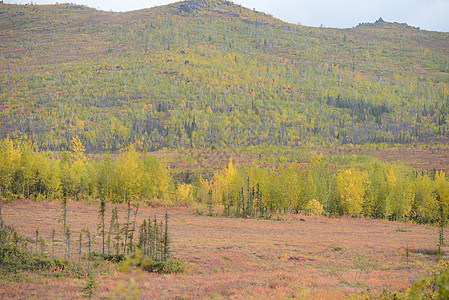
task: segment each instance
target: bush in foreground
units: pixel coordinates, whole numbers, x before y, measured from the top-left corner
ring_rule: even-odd
[[[126,272],[132,267],[138,267],[148,272],[161,273],[167,274],[172,273],[185,273],[185,265],[181,262],[179,260],[170,258],[166,260],[155,260],[148,256],[143,254],[141,250],[137,249],[135,253],[132,255],[127,256],[125,260],[121,264],[120,269]]]

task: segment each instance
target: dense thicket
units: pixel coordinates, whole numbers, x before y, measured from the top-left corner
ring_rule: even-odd
[[[315,202],[319,203],[318,211],[333,216],[345,215],[394,220],[413,220],[420,223],[436,223],[446,218],[449,207],[449,182],[444,172],[420,173],[399,163],[392,164],[382,163],[373,158],[359,165],[354,159],[349,165],[339,165],[331,163],[328,157],[312,155],[309,165],[291,164],[273,168],[263,169],[256,165],[237,167],[230,161],[227,168],[214,174],[213,180],[197,181],[194,197],[204,203],[210,202],[223,204],[225,214],[247,217],[262,217],[274,211],[312,213]]]
[[[32,144],[24,138],[13,139],[7,138],[0,145],[0,198],[11,200],[15,198],[50,199],[60,198],[85,199],[107,199],[111,201],[130,201],[147,204],[149,200],[156,200],[167,205],[191,205],[198,201],[211,209],[217,205],[223,208],[223,214],[244,217],[263,217],[275,212],[323,212],[332,216],[346,215],[398,220],[409,219],[422,223],[438,223],[444,226],[449,212],[449,182],[444,172],[420,173],[400,163],[387,164],[370,157],[358,162],[357,158],[342,161],[329,157],[314,155],[289,163],[279,163],[277,167],[261,167],[255,163],[251,165],[235,166],[231,158],[227,168],[217,171],[209,179],[198,176],[190,183],[174,182],[166,165],[155,157],[136,151],[134,146],[129,147],[113,159],[109,156],[95,160],[86,159],[82,143],[75,137],[72,141],[72,150],[58,155],[51,152],[41,153],[36,151]],[[99,222],[103,231],[105,227],[103,220]]]
[[[5,138],[0,145],[0,198],[5,198],[11,200],[15,198],[48,199],[70,198],[75,199],[93,199],[102,198],[113,201],[141,201],[151,199],[166,199],[172,182],[169,172],[165,164],[153,156],[137,152],[133,146],[123,150],[113,161],[110,156],[95,160],[88,160],[84,154],[84,148],[77,137],[72,139],[73,149],[69,152],[62,152],[59,156],[51,152],[38,152],[31,142],[24,137],[16,139]]]
[[[42,150],[68,150],[73,136],[78,136],[88,152],[117,151],[134,142],[137,150],[155,150],[163,148],[241,147],[249,145],[274,145],[370,143],[408,143],[446,140],[448,136],[449,88],[449,71],[448,34],[424,31],[391,23],[347,29],[312,28],[284,23],[263,13],[247,9],[227,1],[197,0],[126,13],[101,12],[81,6],[67,4],[47,6],[0,4],[0,134],[3,138],[15,131],[26,133]]]

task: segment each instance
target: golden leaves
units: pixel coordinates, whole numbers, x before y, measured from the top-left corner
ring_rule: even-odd
[[[72,136],[72,151],[71,155],[72,159],[74,162],[83,163],[86,161],[86,158],[84,154],[85,153],[85,149],[78,136],[74,136],[73,138]]]

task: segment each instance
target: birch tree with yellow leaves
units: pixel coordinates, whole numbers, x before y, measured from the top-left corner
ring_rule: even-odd
[[[449,183],[444,172],[440,171],[436,173],[435,180],[435,186],[436,190],[435,191],[437,200],[439,204],[439,210],[440,214],[439,219],[440,231],[438,248],[439,246],[439,253],[441,253],[441,248],[444,244],[444,229],[447,223],[447,219],[449,214]]]
[[[115,171],[115,186],[117,193],[119,197],[121,196],[125,202],[130,200],[134,200],[140,193],[141,182],[140,179],[142,175],[141,171],[139,168],[140,162],[140,158],[133,145],[126,150],[122,151],[116,162]]]
[[[351,215],[358,215],[362,214],[365,192],[365,187],[368,181],[368,175],[365,171],[361,171],[356,169],[347,169],[339,171],[336,177],[338,196],[339,194],[340,203],[345,213]]]

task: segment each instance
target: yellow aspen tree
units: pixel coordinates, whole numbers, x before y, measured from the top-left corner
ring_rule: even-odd
[[[140,194],[140,180],[141,174],[139,166],[139,158],[138,154],[135,149],[134,146],[130,146],[127,150],[122,152],[116,162],[116,187],[120,192],[119,197],[122,197],[126,201],[133,199]]]
[[[323,208],[322,204],[317,201],[316,199],[313,199],[309,201],[307,205],[307,210],[311,216],[315,217],[315,218],[319,216],[323,213]]]
[[[192,185],[190,184],[181,183],[178,187],[176,193],[176,204],[180,204],[184,206],[189,206],[193,204],[194,202]]]
[[[224,189],[225,195],[227,199],[225,199],[229,204],[233,204],[234,201],[236,201],[238,193],[238,188],[236,185],[237,170],[235,168],[233,162],[232,157],[230,157],[227,169],[224,170],[224,185],[225,183]]]
[[[16,170],[19,166],[22,153],[19,147],[15,144],[13,140],[8,137],[0,144],[0,199],[5,194],[12,191],[13,177]]]
[[[437,197],[439,201],[439,210],[440,214],[439,218],[440,232],[439,236],[438,253],[441,254],[441,246],[444,245],[444,229],[447,223],[447,219],[449,212],[449,183],[444,172],[440,171],[436,173],[435,180],[435,185]]]
[[[300,186],[298,180],[298,174],[297,176],[298,168],[295,166],[289,166],[280,170],[281,184],[282,192],[284,197],[287,202],[287,211],[289,212],[293,209],[298,206],[299,201],[299,197],[301,193]]]
[[[44,181],[48,191],[48,196],[50,199],[54,199],[59,197],[60,195],[60,190],[61,184],[60,175],[59,171],[60,171],[58,163],[54,161],[47,159],[47,160],[49,164],[49,172],[45,178]]]
[[[158,197],[162,199],[166,197],[167,196],[167,192],[169,188],[171,180],[167,166],[163,163],[162,162],[158,164],[158,167],[156,171],[156,182],[155,180],[156,186],[156,190]]]
[[[312,170],[309,168],[307,168],[301,172],[301,183],[302,185],[300,189],[301,195],[301,199],[299,200],[298,207],[301,209],[306,209],[306,206],[309,201],[309,200],[316,199],[317,197],[317,188],[314,182],[313,177]]]
[[[397,198],[398,198],[397,203],[397,216],[403,218],[407,216],[410,212],[412,208],[413,201],[415,197],[415,183],[410,176],[405,175],[407,174],[402,174],[402,175],[399,181],[399,186]]]
[[[216,171],[213,176],[212,179],[211,185],[213,192],[213,201],[216,203],[223,203],[223,192],[224,186],[222,177],[222,172]]]
[[[394,213],[393,208],[395,204],[395,195],[397,188],[397,178],[395,173],[392,167],[389,167],[386,172],[387,190],[388,190],[384,205],[383,206],[383,213],[385,218],[387,218]]]
[[[76,162],[81,162],[81,163],[85,162],[86,158],[84,152],[85,154],[85,149],[78,136],[74,136],[73,138],[72,136],[72,151],[71,156],[73,161]]]
[[[415,187],[416,185],[416,193],[414,205],[413,210],[416,214],[415,218],[420,222],[433,222],[437,220],[438,216],[438,205],[437,201],[433,192],[435,188],[434,183],[431,179],[427,174],[423,175],[419,174],[416,180]]]
[[[336,179],[337,185],[337,189],[340,199],[342,205],[346,213],[352,215],[357,215],[361,213],[363,209],[363,205],[364,199],[366,182],[368,179],[367,173],[365,172],[354,169],[348,169],[344,170],[340,170],[337,175]]]
[[[437,192],[440,197],[440,201],[442,202],[444,206],[449,208],[449,184],[446,175],[443,171],[440,171],[436,173],[435,180],[435,187]]]

